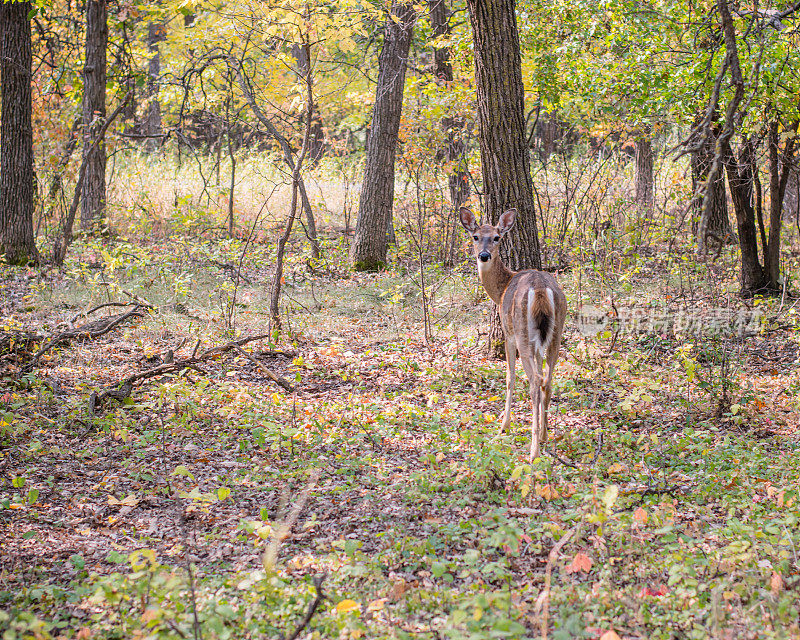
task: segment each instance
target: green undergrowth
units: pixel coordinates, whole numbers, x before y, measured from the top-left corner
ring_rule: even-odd
[[[85,242],[62,278],[32,283],[20,322],[57,322],[104,301],[147,300],[156,307],[148,316],[96,342],[62,345],[30,371],[6,373],[0,426],[6,475],[0,493],[0,523],[6,544],[0,576],[0,625],[6,638],[290,638],[321,589],[324,596],[299,638],[535,638],[598,638],[610,631],[627,638],[797,638],[800,594],[800,479],[796,364],[789,356],[771,371],[760,354],[787,353],[796,341],[796,317],[777,301],[757,300],[767,319],[756,337],[680,336],[671,331],[583,336],[569,324],[551,411],[549,453],[528,464],[530,414],[522,381],[516,386],[513,430],[497,434],[506,381],[502,363],[486,359],[477,336],[476,286],[466,271],[428,267],[440,306],[432,305],[434,339],[427,346],[421,336],[420,290],[408,284],[415,274],[413,263],[397,263],[380,275],[351,274],[342,257],[310,265],[301,251],[288,263],[285,302],[286,331],[246,348],[296,387],[296,394],[277,388],[245,357],[235,353],[136,387],[129,399],[89,412],[88,394],[162,360],[168,347],[184,358],[200,339],[205,346],[265,331],[268,245],[250,247],[241,281],[217,264],[239,265],[242,241],[142,245],[120,240],[112,244]],[[588,305],[609,294],[607,272],[587,271],[561,275],[573,311],[579,296]],[[624,273],[609,291],[614,299],[648,299],[665,286],[618,262]],[[701,270],[681,265],[680,277]]]

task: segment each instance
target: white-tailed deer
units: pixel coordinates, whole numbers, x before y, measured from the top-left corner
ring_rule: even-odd
[[[534,270],[511,271],[503,263],[499,255],[500,240],[513,226],[517,213],[513,208],[500,216],[497,226],[486,224],[479,225],[471,211],[463,206],[460,210],[460,222],[472,236],[479,277],[489,297],[497,304],[504,334],[507,367],[505,408],[502,419],[501,432],[509,426],[511,418],[511,406],[515,380],[516,358],[518,352],[529,381],[533,416],[530,461],[539,456],[540,448],[547,438],[547,411],[551,400],[553,372],[558,359],[562,333],[567,311],[566,297],[552,274]],[[547,373],[543,376],[543,359],[547,359]]]

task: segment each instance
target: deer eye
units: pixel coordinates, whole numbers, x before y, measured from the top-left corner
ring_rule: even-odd
[[[500,240],[500,236],[495,236],[494,238],[494,242],[498,242]]]
[[[475,241],[479,240],[479,237],[476,235],[474,235],[473,238]]]

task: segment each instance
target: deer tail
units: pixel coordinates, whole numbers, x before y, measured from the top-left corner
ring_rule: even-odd
[[[527,302],[528,336],[535,349],[544,357],[552,339],[555,327],[555,308],[553,291],[548,287],[529,289]]]

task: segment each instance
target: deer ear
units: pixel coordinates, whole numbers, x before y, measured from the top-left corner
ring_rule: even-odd
[[[514,224],[516,217],[517,213],[517,209],[509,209],[503,213],[500,217],[498,221],[497,228],[500,234],[503,235],[511,229]]]
[[[478,229],[478,225],[475,219],[474,215],[471,210],[465,207],[461,207],[459,211],[459,218],[462,225],[468,232],[473,233]]]

